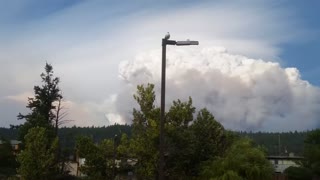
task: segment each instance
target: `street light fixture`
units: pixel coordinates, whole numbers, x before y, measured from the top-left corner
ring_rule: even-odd
[[[166,46],[169,45],[184,46],[195,45],[199,45],[199,41],[189,41],[191,40],[181,41],[169,40],[170,36],[169,32],[162,40],[162,65],[161,84],[161,97],[160,126],[160,142],[159,149],[160,147],[159,156],[160,154],[159,161],[159,180],[163,180],[164,178],[164,133],[165,115],[165,88],[166,68]]]

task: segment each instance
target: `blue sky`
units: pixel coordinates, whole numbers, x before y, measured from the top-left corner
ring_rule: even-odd
[[[233,109],[232,112],[244,114],[239,126],[232,126],[232,117],[216,114],[226,126],[236,129],[273,130],[287,130],[299,127],[298,123],[290,128],[277,127],[277,121],[266,118],[266,114],[282,119],[282,124],[288,122],[289,115],[300,103],[310,105],[309,110],[301,111],[297,116],[310,115],[310,123],[301,129],[309,129],[317,125],[316,121],[320,111],[316,106],[319,102],[320,70],[320,28],[318,7],[320,7],[320,2],[315,0],[305,2],[297,0],[277,1],[250,1],[246,0],[232,1],[199,1],[183,0],[163,1],[143,0],[139,1],[67,0],[28,0],[24,1],[14,0],[8,1],[2,0],[0,4],[0,62],[6,65],[0,67],[0,82],[2,86],[0,93],[0,114],[5,121],[0,122],[0,127],[18,123],[15,116],[19,112],[26,112],[25,106],[26,98],[32,96],[32,87],[39,82],[39,76],[46,61],[53,64],[56,73],[61,79],[61,85],[67,104],[70,108],[70,119],[78,119],[74,124],[83,126],[106,125],[116,122],[130,122],[130,114],[133,105],[132,95],[135,85],[158,69],[147,63],[153,59],[160,58],[160,40],[168,30],[173,38],[183,40],[188,38],[200,41],[200,46],[191,48],[189,55],[189,48],[171,48],[172,58],[197,58],[202,62],[216,63],[213,59],[220,53],[221,63],[211,71],[217,70],[226,73],[225,68],[231,71],[223,77],[228,77],[238,73],[241,64],[235,64],[242,55],[258,64],[262,60],[265,64],[256,66],[262,69],[256,72],[267,72],[271,63],[273,67],[279,67],[281,72],[276,69],[274,73],[287,74],[288,92],[294,94],[287,99],[293,99],[291,103],[292,109],[282,112],[274,111],[272,102],[269,106],[261,104],[261,114],[248,114],[250,107],[246,109]],[[245,95],[229,91],[230,84],[227,78],[223,89],[214,89],[227,103]],[[214,96],[207,90],[218,81],[210,76],[212,84],[205,85],[202,90],[207,95],[204,101],[194,102],[201,107],[212,107],[213,113],[219,113],[215,104],[209,104],[205,100]],[[182,94],[198,97],[189,87],[175,87],[185,92],[176,93],[173,87],[169,100],[177,98]],[[252,81],[261,82],[265,90],[271,77],[253,77],[253,71],[246,74],[239,74],[239,77],[250,77]],[[269,99],[281,95],[273,92],[276,88],[253,93],[253,99],[262,97],[268,92]],[[179,76],[169,71],[169,81]],[[171,66],[178,69],[182,66],[173,62]],[[154,77],[149,80],[157,85],[158,79]],[[238,85],[247,89],[247,82]],[[208,55],[210,47],[215,49]],[[205,67],[197,67],[198,72]],[[293,84],[290,79],[298,79]],[[198,58],[197,53],[201,52],[202,56]],[[248,90],[256,89],[255,85]],[[297,85],[302,89],[296,90]],[[190,77],[190,84],[194,79]],[[230,97],[223,97],[226,93]]]
[[[279,57],[285,61],[284,66],[293,66],[298,67],[302,74],[302,76],[313,84],[320,85],[320,80],[317,78],[320,74],[319,66],[317,65],[319,57],[320,41],[319,34],[320,28],[318,7],[320,6],[320,2],[315,0],[305,2],[297,0],[293,0],[291,1],[281,1],[279,2],[273,1],[274,5],[290,9],[295,15],[299,26],[303,26],[310,33],[304,34],[305,38],[294,42],[280,44],[281,52]],[[1,20],[2,28],[8,36],[6,38],[13,37],[15,30],[18,34],[22,33],[18,30],[22,29],[30,23],[34,22],[38,22],[42,20],[62,13],[67,9],[86,3],[84,0],[62,0],[50,1],[28,0],[23,2],[15,0],[13,1],[2,1]],[[105,11],[100,18],[113,20],[119,17],[129,15],[141,10],[161,11],[165,12],[168,9],[173,9],[177,7],[185,7],[203,3],[204,1],[199,2],[191,1],[162,1],[142,0],[140,1],[129,1],[125,2],[111,1],[95,1],[100,7],[95,6],[93,7],[98,8],[88,12],[93,14],[97,11]],[[8,11],[14,12],[11,15]],[[115,11],[112,9],[118,9]]]
[[[293,1],[287,2],[294,11],[298,14],[298,18],[302,21],[304,26],[312,32],[310,34],[306,35],[305,39],[300,42],[292,43],[283,45],[283,53],[279,56],[283,59],[287,60],[286,66],[297,66],[301,72],[303,77],[308,80],[312,83],[318,86],[320,85],[320,81],[318,77],[320,76],[319,60],[320,58],[319,49],[320,51],[320,40],[319,36],[320,30],[320,24],[318,20],[319,16],[318,7],[320,7],[320,1],[310,1],[306,2],[295,0],[297,1]]]

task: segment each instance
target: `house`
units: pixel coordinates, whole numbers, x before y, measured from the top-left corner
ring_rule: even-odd
[[[17,140],[11,140],[9,141],[12,148],[13,152],[15,155],[19,152],[21,144],[22,144],[22,142]],[[0,140],[0,144],[1,146],[4,142],[5,141]]]
[[[12,147],[14,154],[17,154],[21,148],[21,146],[22,142],[17,140],[10,140],[10,143]]]
[[[295,167],[299,166],[298,162],[302,160],[304,158],[299,156],[293,156],[295,155],[291,154],[288,156],[268,156],[267,158],[272,164],[275,170],[275,173],[283,173],[285,169],[286,169],[291,166],[295,166]]]
[[[81,158],[78,156],[77,155],[75,161],[70,161],[66,162],[66,169],[69,173],[71,175],[81,177],[86,176],[85,174],[81,173],[80,168],[80,167],[85,165],[85,158]],[[128,159],[124,161],[126,162],[121,162],[123,161],[119,159],[115,159],[116,168],[120,168],[121,165],[123,165],[123,163],[132,167],[133,166],[137,163],[137,159]],[[134,176],[132,171],[128,172],[128,178],[134,179]]]
[[[77,176],[86,176],[82,173],[81,173],[79,168],[85,164],[85,158],[80,158],[76,157],[78,158],[74,161],[70,160],[71,161],[66,162],[66,171],[68,171],[70,175]]]

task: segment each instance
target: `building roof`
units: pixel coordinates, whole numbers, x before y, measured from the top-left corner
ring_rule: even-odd
[[[267,156],[267,159],[272,160],[272,159],[285,160],[301,160],[305,158],[301,156]]]
[[[13,145],[21,144],[23,142],[16,140],[10,140],[10,144]]]
[[[17,145],[23,143],[21,141],[15,140],[10,140],[10,144],[13,145]],[[3,144],[5,142],[2,140],[0,140],[0,144]]]

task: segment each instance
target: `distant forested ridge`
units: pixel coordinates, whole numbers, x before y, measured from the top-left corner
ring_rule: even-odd
[[[18,139],[18,131],[17,129],[13,129],[9,128],[0,127],[0,137],[1,137],[8,140],[14,140]]]
[[[127,134],[130,138],[131,134],[131,126],[129,125],[121,125],[115,124],[117,125],[113,125],[105,127],[106,126],[100,127],[75,127],[77,126],[69,127],[61,127],[58,132],[58,134],[62,147],[69,148],[74,148],[76,138],[79,136],[87,136],[92,137],[95,142],[99,142],[104,139],[108,139],[113,138],[116,134],[119,135],[123,133]],[[10,140],[14,139],[18,139],[18,131],[17,129],[13,129],[0,127],[0,137]]]
[[[309,131],[303,132],[299,132],[295,131],[293,132],[283,132],[279,133],[261,132],[235,132],[241,136],[245,136],[253,139],[256,144],[264,147],[269,155],[286,155],[289,153],[293,153],[296,155],[302,155],[303,151],[304,141]],[[132,127],[129,125],[112,125],[105,127],[67,127],[63,127],[59,129],[59,137],[61,145],[68,148],[74,148],[75,142],[75,138],[78,136],[83,135],[92,137],[95,142],[99,142],[104,139],[109,138],[113,138],[115,134],[126,133],[130,138]],[[0,128],[0,137],[7,139],[18,139],[18,132],[16,129],[4,128]],[[279,147],[279,138],[280,140],[280,150]]]
[[[239,132],[237,133],[241,136],[246,136],[254,140],[254,142],[258,145],[262,146],[267,150],[267,154],[270,155],[287,155],[290,153],[294,153],[294,155],[298,156],[302,156],[303,154],[304,141],[307,135],[307,134],[312,131],[308,131],[300,132],[295,131],[293,132],[271,132],[273,133],[267,132]]]

